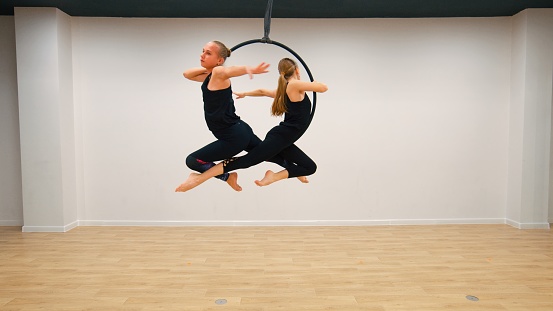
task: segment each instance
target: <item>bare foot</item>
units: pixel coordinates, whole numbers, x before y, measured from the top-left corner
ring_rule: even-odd
[[[309,181],[306,176],[300,176],[296,178],[303,183],[309,183]]]
[[[196,173],[192,172],[194,173],[191,173],[186,181],[180,185],[175,189],[175,192],[185,192],[192,189],[197,186],[201,183],[199,178],[200,174]]]
[[[260,181],[259,180],[255,180],[256,185],[261,186],[266,186],[278,180],[275,178],[275,174],[273,171],[269,170],[265,173],[265,174],[264,178]]]
[[[233,172],[229,174],[229,178],[227,179],[227,183],[236,191],[242,191],[242,187],[238,185],[237,181],[238,177],[236,172]]]

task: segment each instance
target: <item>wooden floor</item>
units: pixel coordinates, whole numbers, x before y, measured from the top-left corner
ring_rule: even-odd
[[[288,310],[406,310],[410,311],[443,310],[500,310],[553,311],[553,233],[549,230],[521,230],[505,225],[437,225],[429,226],[307,227],[78,227],[66,233],[22,233],[21,228],[0,227],[0,310]],[[478,301],[468,300],[467,296],[477,297]]]

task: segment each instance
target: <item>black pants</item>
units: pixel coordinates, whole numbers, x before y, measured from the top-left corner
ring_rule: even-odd
[[[220,161],[231,158],[243,151],[249,152],[262,142],[260,138],[256,136],[250,126],[241,119],[239,122],[226,129],[219,131],[213,133],[217,140],[190,154],[186,159],[186,165],[191,169],[201,173],[215,165],[214,161]],[[284,167],[285,161],[279,156],[263,159],[280,165]],[[225,181],[228,179],[228,173],[221,174],[215,177]]]
[[[306,130],[301,130],[291,127],[283,125],[278,125],[270,130],[267,134],[265,140],[260,143],[246,155],[225,161],[224,173],[227,173],[234,170],[247,168],[253,166],[276,156],[282,157],[285,161],[283,167],[288,170],[289,178],[303,176],[307,176],[315,173],[317,167],[315,162],[311,159],[300,149],[294,144],[303,134]]]

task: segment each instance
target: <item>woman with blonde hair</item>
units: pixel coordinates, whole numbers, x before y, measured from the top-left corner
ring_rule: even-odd
[[[278,86],[276,90],[259,89],[254,91],[242,93],[235,93],[239,99],[248,96],[268,96],[274,98],[271,110],[272,114],[276,116],[284,115],[284,120],[268,132],[265,139],[258,145],[244,156],[227,159],[201,174],[191,173],[187,180],[176,189],[177,192],[185,192],[197,186],[212,177],[239,169],[247,168],[260,163],[278,155],[285,159],[284,170],[275,173],[269,169],[263,178],[254,182],[259,186],[265,186],[283,179],[297,177],[304,183],[308,182],[307,177],[316,171],[316,164],[300,149],[294,143],[302,136],[309,126],[311,114],[311,101],[305,92],[326,92],[328,88],[325,84],[316,81],[308,82],[300,80],[299,68],[291,58],[283,58],[279,63],[278,67],[279,73]]]
[[[252,78],[254,74],[262,74],[268,72],[269,64],[262,63],[255,67],[243,66],[236,66],[224,67],[225,60],[230,57],[231,51],[222,43],[218,41],[211,41],[204,45],[200,58],[201,67],[188,69],[183,74],[185,78],[202,83],[201,89],[203,96],[205,120],[209,129],[217,140],[190,154],[186,159],[186,165],[191,169],[201,173],[206,171],[215,165],[214,161],[221,161],[234,156],[243,151],[250,151],[262,141],[256,136],[250,126],[235,113],[234,101],[232,97],[231,78],[248,74]],[[237,184],[237,173],[225,173],[212,176],[227,182],[235,191],[240,191],[241,187]],[[282,158],[267,159],[283,166]]]

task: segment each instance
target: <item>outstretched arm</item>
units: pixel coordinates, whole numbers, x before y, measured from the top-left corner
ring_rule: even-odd
[[[267,73],[268,71],[269,64],[263,62],[258,65],[254,67],[248,66],[232,66],[228,67],[218,66],[213,69],[213,78],[216,79],[225,80],[234,77],[236,77],[248,74],[252,79],[254,74],[258,74]]]
[[[288,90],[293,91],[303,92],[310,91],[321,93],[328,91],[328,87],[323,83],[315,81],[311,82],[304,81],[298,80],[293,80],[295,81],[291,81],[288,85]]]
[[[243,98],[247,96],[255,97],[259,97],[264,96],[274,98],[276,95],[276,90],[260,89],[256,89],[256,90],[245,92],[232,92],[237,96],[236,98],[238,99]]]
[[[203,82],[208,75],[208,73],[205,68],[201,67],[197,68],[191,68],[185,71],[183,74],[184,77],[190,80],[199,82]]]

